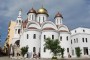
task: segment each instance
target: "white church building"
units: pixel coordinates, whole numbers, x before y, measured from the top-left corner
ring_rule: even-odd
[[[51,37],[49,38],[53,39],[59,39],[60,43],[60,46],[65,49],[64,56],[65,57],[67,58],[69,53],[72,57],[76,57],[75,50],[76,47],[80,47],[81,49],[82,54],[80,55],[85,56],[90,56],[90,29],[86,28],[84,28],[80,27],[73,30],[69,30],[67,26],[63,24],[63,17],[58,11],[56,14],[54,18],[55,20],[55,22],[53,22],[49,20],[48,21],[49,16],[48,11],[43,7],[41,7],[41,8],[37,10],[37,11],[33,9],[33,8],[28,11],[27,15],[27,19],[25,20],[23,20],[21,15],[22,11],[20,9],[19,13],[18,17],[17,17],[15,29],[14,36],[12,40],[12,45],[14,45],[16,41],[20,41],[20,47],[24,47],[27,46],[29,47],[28,52],[31,53],[31,57],[33,57],[33,54],[36,53],[36,54],[40,53],[40,57],[43,58],[50,58],[52,57],[52,53],[50,53],[50,50],[45,49],[44,44],[46,43],[44,42],[45,38]]]

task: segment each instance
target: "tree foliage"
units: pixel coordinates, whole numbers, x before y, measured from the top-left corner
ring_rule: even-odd
[[[64,57],[64,53],[65,49],[63,48],[61,48],[61,55],[63,59]]]
[[[80,47],[79,47],[75,48],[75,49],[77,57],[80,57],[81,56],[81,52]]]
[[[48,38],[45,39],[45,43],[44,47],[52,52],[54,56],[57,56],[58,53],[60,53],[60,48],[61,48],[59,44],[60,44],[59,40],[57,39],[55,40]]]
[[[23,57],[28,51],[28,46],[24,47],[21,48],[21,53]]]

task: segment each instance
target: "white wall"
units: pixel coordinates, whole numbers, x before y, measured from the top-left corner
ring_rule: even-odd
[[[54,35],[54,39],[58,39],[58,33],[55,31],[51,31],[47,30],[49,31],[42,31],[41,40],[41,58],[51,58],[52,57],[52,53],[49,52],[51,51],[46,49],[46,52],[44,52],[44,44],[45,44],[44,40],[44,36],[45,34],[47,39],[49,36],[52,40],[52,35]]]
[[[72,36],[71,34],[71,37],[72,42],[71,47],[72,45],[72,50],[74,50],[74,54],[73,57],[76,57],[75,49],[76,47],[80,47],[81,51],[82,55],[81,53],[81,56],[84,57],[84,52],[83,47],[88,47],[88,51],[90,56],[90,39],[89,41],[90,37],[90,31],[89,33],[90,30],[86,28],[78,28],[71,31]],[[83,42],[82,38],[84,38],[84,42]],[[77,43],[77,39],[78,37],[78,41]],[[87,41],[86,43],[86,39],[87,37]],[[85,32],[82,31],[85,30]],[[76,40],[76,44],[75,42]],[[75,33],[75,31],[76,31],[76,32]],[[75,40],[75,41],[74,42],[74,40]]]
[[[71,56],[71,50],[70,39],[71,41],[70,37],[70,33],[68,32],[60,32],[59,36],[60,44],[61,47],[65,49],[64,53],[64,57],[68,57],[67,47],[68,49],[69,47],[69,53]],[[60,38],[60,37],[62,37],[62,41]],[[68,39],[67,41],[67,37],[68,35]]]
[[[20,42],[20,47],[23,47],[28,45],[29,49],[28,48],[28,52],[33,54],[33,47],[36,47],[36,54],[38,54],[40,47],[40,43],[41,45],[40,40],[41,42],[40,37],[41,33],[39,31],[33,30],[29,30],[25,31],[21,37]],[[36,34],[36,39],[33,39],[33,35]],[[29,38],[27,40],[27,34],[29,34]],[[32,56],[33,58],[33,55]]]

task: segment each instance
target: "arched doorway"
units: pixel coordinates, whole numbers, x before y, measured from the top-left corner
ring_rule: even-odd
[[[17,40],[15,43],[17,46],[20,45],[20,40]]]

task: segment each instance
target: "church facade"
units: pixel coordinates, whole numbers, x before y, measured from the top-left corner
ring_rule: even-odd
[[[20,9],[19,14],[16,21],[16,26],[14,28],[15,32],[14,30],[14,37],[12,39],[12,43],[10,44],[14,45],[18,40],[19,42],[20,48],[23,47],[27,46],[29,47],[28,51],[31,55],[32,58],[34,53],[39,54],[40,54],[40,57],[43,58],[50,58],[52,57],[52,53],[50,53],[50,50],[45,49],[44,44],[45,44],[44,40],[49,37],[49,38],[54,39],[58,39],[60,42],[60,46],[65,49],[64,56],[65,57],[67,58],[69,53],[72,57],[76,57],[75,53],[75,49],[76,47],[80,47],[82,50],[82,56],[86,55],[89,56],[90,54],[90,45],[89,47],[90,40],[89,42],[90,36],[90,29],[82,28],[78,28],[71,31],[69,30],[67,26],[63,24],[63,17],[59,12],[55,15],[54,20],[55,18],[55,22],[50,21],[48,20],[49,16],[48,12],[44,7],[40,7],[42,8],[38,9],[38,11],[34,10],[33,8],[28,11],[27,15],[27,19],[25,20],[23,20],[21,15],[22,11]],[[82,40],[83,39],[87,42],[82,42]],[[81,32],[81,30],[84,30],[84,32]]]

